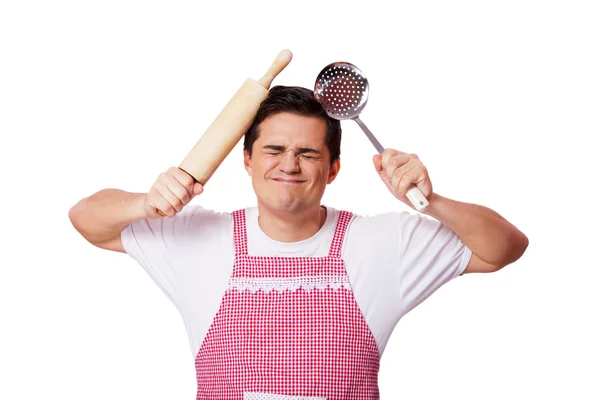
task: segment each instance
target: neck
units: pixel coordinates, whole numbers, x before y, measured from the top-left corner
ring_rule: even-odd
[[[284,211],[280,212],[274,211],[262,206],[259,201],[258,208],[259,216],[258,223],[261,230],[272,239],[281,242],[295,242],[307,239],[311,237],[318,232],[325,222],[327,214],[325,207],[318,206],[299,212],[292,213]]]

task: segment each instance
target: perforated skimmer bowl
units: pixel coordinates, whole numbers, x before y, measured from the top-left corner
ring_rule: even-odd
[[[315,98],[320,102],[329,116],[335,119],[342,120],[352,119],[357,123],[380,154],[384,151],[383,147],[364,123],[358,117],[366,105],[369,94],[369,82],[361,70],[353,64],[346,62],[334,62],[322,69],[315,82],[314,89]],[[414,184],[409,187],[406,195],[416,209],[421,211],[427,207],[429,203],[420,190]]]
[[[330,117],[340,120],[351,119],[356,121],[380,154],[384,151],[383,147],[368,128],[358,117],[367,103],[369,92],[369,85],[368,81],[360,69],[354,65],[346,62],[337,62],[328,65],[321,71],[316,80],[314,90],[315,97],[323,106]]]

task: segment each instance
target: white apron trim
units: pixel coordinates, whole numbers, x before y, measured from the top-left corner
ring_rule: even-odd
[[[294,292],[301,288],[306,291],[310,291],[315,289],[322,290],[329,288],[336,290],[343,288],[351,290],[348,275],[342,276],[308,276],[288,278],[231,278],[229,282],[228,290],[232,291],[236,290],[240,292],[247,290],[254,294],[261,289],[264,293],[268,293],[274,290],[281,293],[287,290]]]

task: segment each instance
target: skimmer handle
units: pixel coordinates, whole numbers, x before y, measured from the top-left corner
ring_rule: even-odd
[[[426,198],[417,186],[412,183],[407,191],[406,196],[417,211],[422,211],[430,204]],[[384,149],[383,147],[366,125],[362,122],[358,116],[352,118],[361,128],[371,142],[377,150],[380,155],[383,153]]]

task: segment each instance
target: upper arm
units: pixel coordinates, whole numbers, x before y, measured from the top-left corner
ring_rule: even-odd
[[[495,265],[489,263],[483,260],[473,253],[467,266],[464,271],[461,275],[469,273],[488,273],[497,271],[502,268]]]
[[[102,249],[119,252],[123,253],[127,253],[126,252],[123,245],[121,237],[121,232],[120,234],[110,239],[103,242],[97,243],[93,243],[93,245]]]

